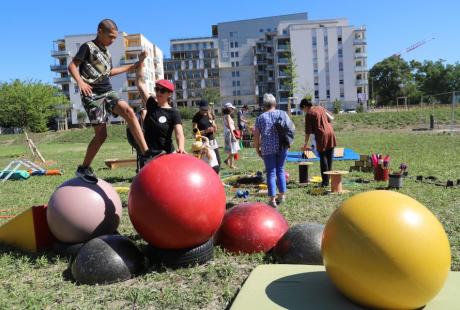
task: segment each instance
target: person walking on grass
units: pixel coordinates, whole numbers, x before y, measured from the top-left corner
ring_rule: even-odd
[[[149,150],[145,140],[139,123],[133,110],[126,101],[122,100],[112,88],[109,77],[123,73],[133,69],[139,65],[139,62],[129,65],[113,68],[112,63],[111,56],[107,48],[117,39],[118,33],[118,28],[114,21],[109,19],[104,19],[98,25],[96,38],[81,45],[77,53],[68,67],[70,73],[77,83],[81,94],[81,100],[95,133],[94,137],[89,144],[82,164],[78,166],[76,173],[77,176],[90,183],[97,183],[98,180],[91,167],[92,162],[107,137],[107,130],[106,125],[109,115],[120,116],[126,121],[131,132],[142,154],[142,160],[147,162],[153,155]]]
[[[153,154],[170,153],[185,153],[185,140],[181,117],[179,111],[171,106],[171,97],[174,91],[174,85],[169,81],[164,79],[156,81],[155,86],[155,96],[151,95],[147,89],[144,78],[144,61],[148,54],[144,51],[139,55],[140,63],[136,70],[136,84],[140,94],[143,105],[146,107],[147,112],[144,119],[143,124],[145,138],[149,149]],[[172,132],[174,132],[177,145],[175,150],[172,138]],[[143,165],[141,162],[141,169]]]
[[[254,147],[258,155],[263,159],[265,166],[267,178],[268,194],[270,198],[269,204],[274,207],[286,200],[286,178],[284,166],[287,155],[288,148],[281,145],[278,131],[275,124],[278,119],[282,119],[287,122],[291,122],[286,112],[276,109],[276,98],[271,94],[266,93],[263,97],[263,101],[265,112],[258,116],[255,123],[255,127],[253,139],[254,141]],[[277,186],[279,192],[276,196]]]
[[[223,161],[229,166],[230,169],[235,169],[237,168],[234,163],[235,154],[237,154],[240,149],[238,140],[235,134],[235,127],[234,122],[231,116],[235,108],[230,102],[229,102],[224,104],[223,111],[224,116],[223,119],[224,145],[225,143],[224,149],[227,154],[227,158]]]
[[[327,110],[319,106],[313,106],[309,99],[303,98],[300,103],[300,107],[305,113],[305,143],[303,149],[305,151],[310,150],[309,143],[310,134],[314,135],[316,142],[316,147],[319,154],[320,166],[322,181],[321,186],[326,187],[329,185],[329,175],[323,173],[332,170],[332,167],[334,148],[337,144],[335,134],[331,122],[334,118]]]

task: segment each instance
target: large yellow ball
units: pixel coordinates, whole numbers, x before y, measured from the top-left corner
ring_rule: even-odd
[[[359,304],[369,307],[387,309],[415,309],[423,306],[435,296],[442,287],[450,270],[451,258],[449,242],[442,225],[430,211],[417,201],[405,195],[396,192],[379,190],[362,193],[349,198],[332,214],[324,229],[322,244],[323,261],[329,276],[338,289],[349,298]]]

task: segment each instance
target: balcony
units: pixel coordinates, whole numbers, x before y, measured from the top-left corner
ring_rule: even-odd
[[[363,66],[355,66],[355,72],[361,72],[365,71],[364,72],[368,71],[367,67]]]
[[[67,72],[67,65],[51,65],[50,67],[51,71],[58,72]]]
[[[288,91],[290,90],[289,87],[290,86],[284,85],[279,85],[277,91],[281,92],[284,91]]]
[[[160,57],[157,56],[153,58],[155,64],[159,64],[161,61]]]
[[[288,64],[289,60],[288,58],[278,58],[278,64]]]
[[[368,80],[364,79],[357,79],[356,81],[356,85],[360,86],[364,85],[368,85]]]
[[[354,57],[355,59],[360,58],[367,58],[367,53],[355,53]]]
[[[70,52],[65,50],[55,50],[51,51],[51,56],[54,57],[58,58],[61,57],[65,57],[70,56]]]
[[[289,51],[289,45],[283,44],[278,44],[277,49],[279,51]]]
[[[155,73],[160,74],[164,73],[162,72],[164,71],[160,68],[155,68]]]
[[[365,39],[354,39],[353,44],[356,45],[366,45],[367,43]]]
[[[126,86],[122,88],[123,92],[137,92],[138,90],[136,86]]]
[[[128,79],[132,79],[136,78],[136,73],[127,73],[127,77]]]
[[[138,61],[138,58],[135,58],[131,59],[121,59],[120,61],[120,65],[125,65],[132,64]]]
[[[71,82],[71,78],[72,77],[69,76],[65,77],[53,78],[53,82],[57,84],[71,83],[69,82]]]
[[[126,51],[129,52],[141,52],[142,50],[142,46],[128,46],[130,47],[126,47]]]
[[[288,78],[288,75],[287,74],[283,72],[279,72],[278,75],[279,78]]]
[[[132,99],[128,100],[128,101],[131,106],[135,106],[140,105],[142,104],[142,100],[140,99]]]

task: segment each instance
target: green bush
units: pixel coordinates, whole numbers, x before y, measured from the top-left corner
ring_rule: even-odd
[[[178,108],[180,115],[183,120],[187,120],[192,119],[194,115],[195,115],[197,111],[195,108],[181,107],[182,108]]]
[[[336,99],[333,103],[333,113],[335,114],[339,114],[339,113],[342,108],[342,102],[340,100]]]

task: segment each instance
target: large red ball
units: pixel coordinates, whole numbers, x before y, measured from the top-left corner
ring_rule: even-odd
[[[170,154],[158,157],[145,166],[134,179],[129,193],[128,204],[129,216],[134,227],[143,239],[153,246],[165,249],[177,249],[195,246],[205,242],[211,238],[221,224],[225,211],[226,198],[224,188],[219,177],[211,167],[201,160],[189,155],[179,154]]]
[[[222,247],[231,252],[241,252],[246,253],[263,252],[267,252],[273,248],[288,229],[289,225],[283,216],[274,208],[263,203],[256,202],[254,203],[242,203],[229,210],[225,215],[220,229],[218,233],[218,242]]]

